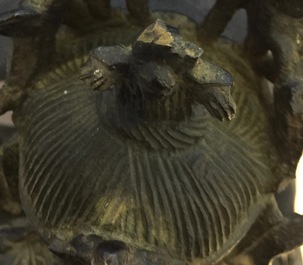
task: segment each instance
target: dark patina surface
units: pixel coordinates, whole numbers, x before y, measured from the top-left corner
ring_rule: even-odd
[[[110,1],[86,1],[79,6],[79,1],[42,1],[23,1],[19,9],[2,15],[0,19],[0,33],[13,37],[15,47],[6,84],[1,90],[0,107],[2,113],[12,108],[18,135],[2,147],[1,193],[0,264],[95,264],[147,264],[193,264],[244,263],[266,264],[276,255],[292,249],[303,242],[303,218],[298,215],[286,217],[280,213],[273,196],[293,175],[302,147],[302,107],[300,103],[301,84],[299,72],[301,60],[300,56],[283,52],[284,45],[293,44],[294,34],[289,33],[289,42],[279,44],[279,35],[284,25],[275,24],[273,38],[271,21],[280,21],[281,9],[287,25],[289,19],[301,23],[300,16],[281,0],[277,5],[265,0],[263,6],[256,1],[249,1],[245,6],[250,20],[257,9],[263,11],[254,17],[256,26],[268,17],[263,30],[251,28],[246,47],[250,47],[248,52],[228,41],[218,38],[232,12],[243,5],[235,1],[226,5],[225,0],[219,0],[200,28],[181,15],[165,13],[149,13],[147,1],[127,1],[130,16],[110,8]],[[267,85],[261,74],[275,83],[275,97],[266,94]],[[265,55],[263,50],[272,52],[274,64]],[[273,47],[281,47],[277,52]]]

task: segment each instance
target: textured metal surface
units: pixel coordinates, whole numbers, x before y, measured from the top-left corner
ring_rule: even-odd
[[[131,247],[146,251],[164,249],[178,259],[202,259],[204,263],[216,262],[232,249],[243,236],[256,221],[255,231],[264,224],[256,219],[264,209],[272,192],[276,190],[283,176],[276,174],[279,166],[275,158],[276,153],[267,134],[269,123],[264,109],[257,96],[258,79],[235,52],[223,45],[213,50],[201,41],[207,55],[212,53],[211,60],[233,73],[237,81],[233,96],[237,101],[240,113],[234,122],[224,125],[212,120],[203,106],[194,106],[190,117],[181,122],[145,123],[139,124],[128,118],[134,118],[136,111],[130,115],[122,110],[117,98],[118,89],[105,92],[92,91],[80,81],[77,72],[87,57],[83,55],[94,45],[94,39],[86,46],[81,46],[81,56],[76,49],[66,57],[59,56],[58,62],[68,61],[48,74],[48,78],[40,80],[19,114],[19,128],[21,132],[21,194],[25,210],[34,225],[39,225],[41,233],[53,249],[60,250],[60,244],[53,244],[52,239],[56,238],[67,244],[81,233],[92,234],[106,240],[121,240]],[[256,247],[244,243],[254,257],[270,257],[292,247],[286,239],[291,231],[293,240],[301,235],[295,229],[302,231],[297,219],[293,223],[283,222],[264,235],[264,230],[259,231],[253,240],[261,244]],[[157,117],[174,114],[174,109],[188,114],[184,101],[190,97],[182,90],[155,110]],[[194,6],[188,5],[185,9],[183,1],[179,6],[182,13],[189,11],[194,19]],[[169,8],[176,10],[166,2],[162,2],[162,9]],[[61,52],[65,55],[71,50],[68,44]],[[266,244],[267,240],[277,245],[277,250]],[[275,240],[276,234],[283,235],[281,242]],[[275,220],[264,225],[274,225],[280,217]],[[128,39],[115,32],[129,44]],[[133,38],[127,32],[126,37]]]
[[[237,61],[236,68],[230,65],[224,65],[229,49],[219,48],[211,60],[217,63],[237,76],[238,84],[232,95],[238,103],[239,115],[227,125],[214,121],[202,106],[196,106],[191,118],[182,122],[176,128],[168,124],[137,125],[120,116],[115,91],[104,92],[90,91],[73,73],[85,60],[77,59],[59,68],[49,75],[51,79],[39,82],[39,87],[44,88],[36,91],[25,105],[24,121],[27,126],[23,129],[21,172],[22,197],[27,214],[38,224],[43,223],[47,226],[47,233],[56,234],[60,231],[73,227],[72,232],[80,229],[86,233],[93,233],[109,240],[121,240],[132,246],[144,246],[147,250],[162,247],[166,248],[175,256],[184,258],[185,256],[215,260],[220,257],[239,240],[263,208],[263,204],[256,205],[260,195],[266,196],[279,181],[272,174],[268,154],[270,144],[266,131],[267,124],[264,112],[254,90],[254,84],[247,83],[246,78],[235,70],[240,66],[243,72],[250,72],[241,59],[232,58]],[[182,96],[175,102],[170,102],[170,106],[183,105]],[[69,241],[77,234],[70,233],[63,241]],[[69,79],[62,82],[59,80],[70,75]]]

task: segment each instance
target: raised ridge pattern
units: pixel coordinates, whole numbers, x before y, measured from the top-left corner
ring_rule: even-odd
[[[237,122],[226,125],[213,121],[203,107],[196,105],[193,117],[179,126],[170,129],[154,126],[125,129],[117,128],[100,114],[101,110],[106,112],[106,117],[115,117],[114,92],[89,91],[77,77],[54,84],[46,89],[35,92],[25,107],[25,127],[22,132],[21,167],[21,182],[26,211],[36,220],[41,221],[49,229],[59,229],[72,224],[79,229],[88,224],[95,231],[110,238],[123,239],[131,244],[149,247],[156,246],[165,247],[176,255],[192,258],[196,257],[205,258],[218,252],[245,223],[250,207],[258,198],[260,193],[271,189],[272,179],[265,147],[260,139],[267,141],[258,112],[249,113],[250,119],[245,119],[246,111],[240,115]],[[242,110],[258,107],[253,98],[235,94],[239,109],[244,104]],[[156,149],[161,149],[160,156],[157,155]],[[128,132],[121,136],[121,131]]]

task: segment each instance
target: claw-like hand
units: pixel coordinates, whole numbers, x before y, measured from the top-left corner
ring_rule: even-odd
[[[233,84],[233,80],[231,75],[224,70],[210,63],[199,58],[196,63],[191,72],[190,71],[190,76],[193,81],[196,88],[193,92],[196,96],[196,100],[207,108],[211,115],[223,121],[227,120],[231,120],[235,115],[236,111],[236,105],[230,93],[231,88]]]
[[[124,97],[125,101],[137,101],[132,103],[138,106],[143,106],[142,112],[147,111],[146,108],[150,110],[158,104],[165,105],[165,101],[175,97],[176,99],[182,94],[185,99],[180,104],[186,106],[187,110],[191,109],[191,104],[198,103],[204,105],[211,115],[223,121],[232,119],[236,111],[236,105],[230,94],[230,90],[233,84],[232,76],[224,70],[204,60],[202,57],[203,50],[194,44],[183,40],[175,28],[167,27],[162,21],[158,20],[154,23],[145,29],[134,44],[132,48],[122,47],[101,47],[93,51],[86,65],[83,69],[81,77],[90,88],[104,91],[114,86],[118,87],[121,86],[120,90]],[[180,109],[180,105],[175,107]]]
[[[82,69],[80,79],[84,81],[86,84],[94,89],[99,89],[105,90],[111,87],[119,77],[114,75],[118,72],[115,70],[121,71],[125,68],[128,63],[129,56],[130,50],[120,46],[115,46],[111,47],[101,47],[94,50],[90,53],[90,57],[86,64]]]

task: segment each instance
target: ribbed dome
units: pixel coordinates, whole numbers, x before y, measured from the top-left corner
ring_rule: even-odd
[[[60,236],[61,240],[68,242],[77,234],[95,234],[107,240],[120,240],[131,246],[148,250],[165,249],[177,259],[201,258],[205,261],[215,261],[233,247],[247,231],[265,206],[267,197],[280,180],[274,178],[271,168],[276,158],[267,135],[267,117],[254,87],[259,87],[259,81],[237,55],[231,55],[231,46],[222,43],[210,48],[201,44],[210,61],[231,72],[236,80],[233,94],[238,110],[237,118],[226,124],[213,119],[202,104],[193,106],[191,116],[178,122],[168,120],[148,123],[130,120],[122,111],[115,87],[105,92],[89,90],[79,78],[79,67],[87,57],[78,58],[56,69],[42,80],[25,104],[23,122],[27,126],[22,129],[21,166],[20,173],[21,195],[25,211],[47,237]]]

